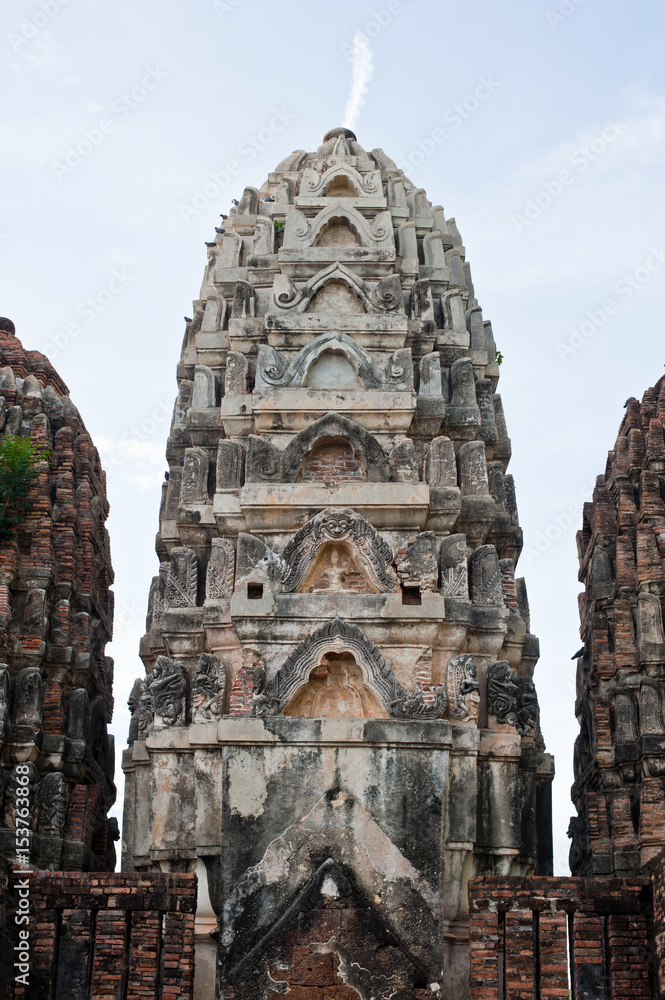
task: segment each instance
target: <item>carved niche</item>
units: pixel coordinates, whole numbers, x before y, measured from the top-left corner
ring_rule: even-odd
[[[341,591],[352,591],[355,576],[348,570],[354,565],[367,583],[363,590],[378,593],[389,593],[397,590],[397,577],[391,566],[392,554],[390,547],[369,522],[350,508],[326,508],[304,525],[287,545],[282,555],[285,565],[281,584],[286,592],[305,591],[316,592],[316,582],[325,584],[318,590]],[[350,566],[345,573],[345,563]]]
[[[407,691],[399,682],[374,643],[356,626],[337,618],[322,627],[302,642],[268,683],[261,686],[259,694],[255,696],[251,713],[261,716],[282,714],[315,717],[330,716],[419,719],[434,719],[442,717],[446,706],[446,695],[443,686],[434,690],[431,704],[425,701],[422,689],[418,687],[412,692]]]
[[[311,168],[307,168],[303,171],[300,189],[300,196],[312,198],[349,196],[361,198],[375,196],[382,197],[383,194],[380,171],[371,171],[361,174],[353,168],[346,165],[336,165],[321,173]]]
[[[519,689],[516,676],[507,661],[497,661],[488,667],[487,678],[487,707],[488,715],[494,717],[499,724],[506,724],[518,728],[518,697]]]
[[[400,391],[413,391],[413,369],[410,349],[402,349],[393,353],[382,367],[375,363],[369,353],[348,335],[342,332],[328,331],[304,347],[290,360],[272,347],[263,344],[258,347],[256,378],[256,386],[281,387],[299,387],[306,383],[311,367],[322,357],[331,352],[338,352],[347,358],[366,388]]]

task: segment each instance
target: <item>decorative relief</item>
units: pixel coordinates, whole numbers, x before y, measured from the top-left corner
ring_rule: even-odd
[[[164,608],[176,608],[195,607],[197,602],[197,558],[193,551],[184,547],[177,547],[172,549],[165,590]]]
[[[148,681],[155,720],[160,720],[166,727],[184,723],[185,715],[185,702],[186,684],[181,665],[178,661],[162,655],[158,657]]]
[[[381,175],[379,171],[369,171],[363,175],[353,168],[345,165],[332,167],[320,174],[312,168],[307,168],[303,171],[300,189],[300,196],[305,197],[315,197],[334,196],[335,188],[350,187],[357,197],[382,195]]]
[[[43,836],[61,838],[64,826],[66,806],[66,785],[64,776],[57,771],[46,775],[42,780],[39,787],[39,797],[40,801],[38,823],[38,832]]]
[[[253,713],[257,715],[276,715],[292,702],[300,689],[310,681],[310,675],[321,667],[327,669],[331,659],[342,654],[350,654],[355,664],[361,668],[364,682],[372,696],[382,708],[386,716],[400,712],[400,705],[407,699],[409,694],[398,681],[375,644],[357,626],[336,618],[305,639],[290,656],[254,700]]]
[[[487,706],[488,714],[493,717],[501,724],[507,724],[517,728],[518,724],[517,709],[518,689],[517,678],[507,661],[497,661],[488,667],[487,678]]]
[[[471,555],[470,566],[471,598],[475,604],[503,606],[503,594],[502,579],[497,552],[493,545],[483,545],[477,547]]]
[[[235,547],[232,541],[226,538],[212,538],[211,551],[206,576],[206,599],[217,600],[230,598],[233,593],[235,560]]]
[[[336,351],[343,353],[350,361],[366,388],[399,391],[413,391],[413,369],[410,349],[404,349],[394,352],[382,367],[376,364],[367,350],[360,346],[347,334],[331,331],[322,335],[300,350],[291,361],[269,345],[259,345],[257,362],[256,385],[297,388],[302,385],[312,364],[325,352]]]
[[[477,724],[480,698],[476,667],[472,655],[467,653],[454,657],[450,662],[448,668],[448,686],[450,705],[450,717],[459,722],[469,722]]]
[[[440,554],[442,593],[446,596],[468,599],[468,575],[466,549],[466,536],[462,534],[454,534],[446,537],[442,540]]]
[[[294,592],[301,586],[321,547],[325,542],[348,542],[375,591],[382,593],[394,592],[397,588],[397,577],[391,566],[392,554],[390,547],[369,522],[350,508],[326,508],[303,526],[285,548],[282,557],[285,563],[282,584],[285,592]]]
[[[367,312],[403,312],[404,307],[402,295],[401,281],[398,275],[389,275],[378,282],[376,286],[371,286],[351,270],[340,263],[334,263],[323,269],[298,289],[286,274],[276,274],[273,285],[273,300],[279,309],[295,309],[299,312],[306,312],[312,300],[321,289],[331,280],[342,280],[358,296]]]
[[[223,663],[214,655],[207,653],[202,653],[197,663],[192,685],[192,723],[203,723],[217,720],[222,717],[224,697],[226,686],[226,677]]]

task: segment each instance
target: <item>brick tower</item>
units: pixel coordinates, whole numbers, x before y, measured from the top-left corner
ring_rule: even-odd
[[[550,790],[553,760],[544,752],[532,674],[538,655],[523,581],[514,577],[522,542],[509,463],[510,446],[497,385],[499,371],[491,325],[483,320],[457,226],[378,149],[366,153],[349,129],[330,130],[317,152],[296,151],[279,165],[260,190],[247,187],[208,245],[208,267],[183,343],[157,542],[160,569],[152,584],[141,654],[147,672],[132,691],[123,842],[124,869],[198,872],[196,996],[267,997],[276,982],[306,988],[312,998],[324,988],[362,995],[371,987],[413,998],[421,991],[455,1000],[466,996],[468,969],[467,879],[474,874],[548,874],[551,870]]]
[[[665,447],[663,437],[665,414],[665,377],[654,386],[646,391],[641,402],[630,397],[614,449],[609,453],[605,474],[598,477],[592,503],[585,504],[583,529],[578,534],[580,577],[586,589],[580,596],[581,636],[585,645],[578,661],[576,714],[581,728],[575,745],[573,799],[578,815],[571,822],[572,843],[570,861],[573,875],[634,875],[665,845],[665,726],[664,721],[665,639],[662,602],[665,589]]]
[[[0,854],[35,868],[93,871],[114,870],[117,822],[106,817],[115,799],[113,739],[106,732],[112,716],[113,661],[104,653],[111,636],[113,615],[112,572],[108,536],[104,526],[108,511],[104,476],[97,453],[62,380],[42,353],[23,350],[10,320],[0,318],[0,436],[28,437],[43,456],[31,493],[32,507],[0,547],[0,728],[2,748],[0,775]],[[18,839],[17,828],[28,832]]]

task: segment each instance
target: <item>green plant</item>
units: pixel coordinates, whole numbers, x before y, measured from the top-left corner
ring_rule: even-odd
[[[495,359],[498,365],[501,365],[503,361],[503,355],[498,349],[495,353]]]
[[[274,225],[276,233],[279,233],[284,227],[286,222],[282,222],[276,219],[274,221]]]
[[[22,516],[30,510],[32,504],[31,489],[39,474],[39,465],[45,456],[43,451],[37,452],[29,438],[17,437],[7,434],[0,445],[0,541],[12,538],[16,527]]]

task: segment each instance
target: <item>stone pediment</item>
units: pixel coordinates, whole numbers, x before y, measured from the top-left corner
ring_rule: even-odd
[[[340,187],[346,181],[346,187],[358,198],[375,198],[383,196],[380,171],[373,170],[362,174],[353,167],[342,164],[338,164],[320,173],[310,167],[303,171],[300,189],[300,196],[304,198],[320,198],[328,196],[328,190],[332,187]]]
[[[389,211],[380,211],[369,220],[344,198],[335,198],[312,218],[297,209],[293,209],[287,217],[283,246],[284,250],[303,249],[321,245],[321,239],[324,229],[334,223],[341,225],[340,235],[345,235],[344,231],[353,236],[355,244],[366,248],[383,249],[394,249],[392,218]],[[334,241],[328,246],[343,246],[347,244]]]
[[[306,380],[310,368],[322,355],[335,352],[345,356],[366,388],[405,391],[413,391],[413,368],[410,349],[403,349],[392,354],[382,366],[373,361],[368,351],[358,344],[347,334],[330,330],[320,336],[299,351],[296,356],[290,359],[268,345],[259,345],[256,374],[256,386],[299,388]]]
[[[388,275],[373,286],[343,264],[336,261],[325,267],[312,277],[302,287],[297,287],[286,274],[275,275],[273,286],[273,299],[276,306],[281,309],[288,310],[294,309],[299,312],[306,312],[315,296],[320,292],[329,281],[342,281],[358,296],[365,312],[404,312],[400,277],[394,274]]]
[[[347,544],[371,585],[380,593],[389,593],[398,590],[397,577],[391,565],[393,554],[390,547],[368,521],[349,507],[341,509],[331,507],[322,511],[301,528],[287,545],[282,555],[285,565],[281,581],[285,592],[296,592],[305,580],[322,546],[329,542]]]

